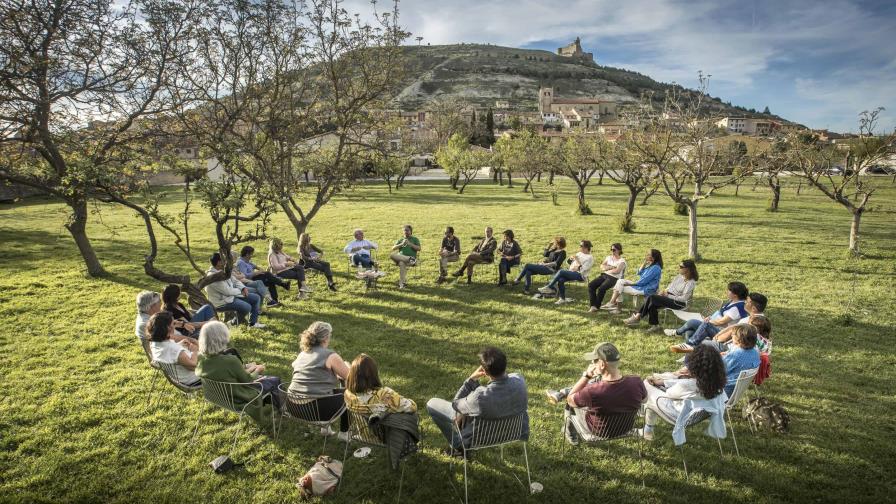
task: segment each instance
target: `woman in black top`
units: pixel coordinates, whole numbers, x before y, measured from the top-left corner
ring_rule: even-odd
[[[562,267],[567,255],[565,250],[566,246],[566,242],[565,238],[557,235],[543,252],[543,260],[539,263],[526,263],[515,280],[512,285],[517,285],[521,280],[525,279],[525,294],[530,293],[532,275],[552,275]]]
[[[179,300],[181,290],[179,286],[175,284],[170,284],[164,290],[162,294],[162,310],[170,313],[174,320],[175,329],[182,334],[186,336],[196,335],[205,322],[215,319],[216,314],[214,309],[211,304],[206,304],[199,308],[195,313],[191,313]]]
[[[440,274],[436,283],[442,283],[446,280],[447,274],[447,264],[450,262],[458,262],[460,253],[460,243],[458,237],[455,235],[453,227],[449,226],[446,229],[439,253],[440,267]]]
[[[297,250],[300,257],[300,262],[305,269],[312,269],[321,272],[325,276],[330,290],[335,292],[337,290],[329,262],[323,260],[323,251],[311,243],[311,239],[310,235],[306,233],[301,233],[299,240],[299,245]]]
[[[515,241],[513,231],[509,229],[503,232],[504,239],[501,243],[498,248],[501,258],[499,264],[499,278],[498,285],[503,285],[507,284],[507,280],[506,275],[513,266],[519,265],[522,252],[519,244]]]

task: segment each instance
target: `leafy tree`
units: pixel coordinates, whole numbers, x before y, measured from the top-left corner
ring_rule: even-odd
[[[766,106],[763,111],[762,113],[768,115],[772,114],[771,113],[768,106]]]
[[[606,166],[610,145],[602,136],[590,135],[577,130],[571,133],[562,143],[551,146],[548,156],[548,164],[552,167],[552,171],[566,176],[576,184],[577,190],[577,212],[581,215],[590,215],[592,212],[586,201],[586,189],[595,174]]]
[[[436,154],[436,158],[438,162],[452,178],[462,182],[458,190],[461,195],[465,188],[477,175],[481,168],[489,165],[491,161],[491,152],[479,146],[471,146],[463,135],[457,133],[450,138],[447,146],[440,147]]]
[[[61,199],[70,209],[65,226],[73,238],[91,277],[105,273],[87,234],[88,206],[95,191],[94,182],[118,169],[131,154],[133,147],[158,133],[148,120],[171,108],[172,97],[165,92],[175,62],[185,57],[193,19],[202,16],[200,1],[141,0],[124,8],[111,0],[6,0],[0,4],[0,181],[28,186]]]
[[[536,197],[532,181],[544,170],[547,161],[546,156],[548,145],[538,134],[530,130],[524,130],[512,136],[503,136],[497,141],[495,148],[498,156],[497,161],[503,165],[507,173],[510,188],[511,173],[515,172],[522,176],[526,182],[523,191],[530,191],[533,197]]]

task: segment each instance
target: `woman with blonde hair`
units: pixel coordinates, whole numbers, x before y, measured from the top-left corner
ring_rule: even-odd
[[[417,407],[414,401],[401,396],[391,388],[383,386],[379,377],[377,362],[371,357],[362,353],[353,360],[346,381],[345,402],[348,409],[354,412],[364,415],[370,415],[376,413],[416,413]]]
[[[318,413],[321,420],[331,418],[344,404],[342,381],[346,379],[349,373],[349,366],[337,353],[330,348],[332,332],[332,326],[327,322],[315,321],[300,334],[300,351],[292,364],[293,376],[288,389],[288,393],[312,396],[330,396],[316,400]],[[348,415],[344,414],[340,419],[340,432],[348,431]],[[292,404],[287,401],[287,409]]]
[[[302,233],[299,238],[299,244],[297,249],[300,259],[300,263],[307,269],[313,269],[319,271],[325,275],[328,283],[328,288],[332,291],[336,292],[336,286],[333,279],[330,263],[322,260],[324,252],[319,248],[312,244],[310,235],[306,233]]]
[[[561,236],[556,236],[543,251],[543,257],[540,263],[528,263],[524,265],[519,274],[512,284],[517,285],[521,280],[525,280],[524,287],[524,293],[529,295],[532,283],[531,280],[532,275],[552,275],[561,269],[566,258],[566,238]]]
[[[281,239],[275,237],[270,240],[268,255],[268,260],[270,272],[281,278],[297,280],[299,284],[299,289],[298,298],[303,298],[305,294],[313,290],[306,285],[305,268],[293,258],[283,252],[283,243]]]

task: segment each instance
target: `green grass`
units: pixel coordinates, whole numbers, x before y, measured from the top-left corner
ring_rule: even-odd
[[[701,277],[697,297],[720,297],[727,282],[737,279],[768,295],[776,342],[772,376],[761,393],[784,405],[793,418],[790,435],[750,434],[744,421],[736,419],[742,457],[726,454],[720,461],[715,441],[694,433],[687,445],[691,482],[684,482],[679,456],[664,425],[645,454],[646,489],[641,489],[636,455],[628,442],[611,448],[567,447],[560,437],[561,408],[548,405],[541,391],[573,382],[584,367],[579,355],[603,339],[615,342],[623,354],[624,371],[643,375],[676,367],[666,339],[623,327],[618,317],[586,315],[584,301],[558,308],[491,285],[434,286],[437,264],[433,257],[443,226],[454,225],[466,251],[485,225],[516,230],[527,259],[533,259],[552,235],[559,233],[574,241],[590,238],[601,256],[613,241],[622,241],[632,263],[654,246],[672,263],[686,252],[686,217],[674,215],[669,200],[659,195],[636,210],[637,233],[621,235],[614,228],[624,205],[624,190],[611,184],[589,190],[590,217],[573,216],[575,197],[568,182],[560,190],[560,206],[553,206],[542,187],[542,199],[484,183],[472,185],[459,197],[441,183],[412,183],[391,197],[382,185],[370,185],[339,197],[314,220],[310,232],[336,262],[341,292],[327,293],[320,277],[311,300],[272,311],[265,319],[270,331],[234,331],[233,342],[245,356],[267,363],[270,372],[289,380],[299,332],[313,320],[326,320],[334,325],[333,347],[347,360],[364,351],[378,359],[385,383],[423,405],[432,396],[449,397],[476,366],[475,353],[482,344],[494,344],[507,350],[510,370],[520,370],[528,380],[532,434],[529,451],[533,480],[544,484],[544,494],[528,497],[511,473],[525,479],[520,448],[508,450],[509,469],[495,454],[482,454],[471,467],[471,490],[477,502],[510,501],[553,502],[707,502],[808,501],[881,502],[893,495],[896,362],[893,351],[896,314],[895,190],[887,184],[874,196],[878,209],[863,220],[864,258],[855,265],[847,262],[848,212],[811,190],[784,192],[779,213],[765,212],[769,193],[742,187],[740,198],[725,192],[701,204]],[[0,208],[0,345],[0,501],[172,501],[275,502],[296,500],[295,481],[313,462],[323,439],[291,423],[276,441],[252,423],[243,429],[234,458],[247,466],[228,476],[213,475],[206,463],[228,450],[236,415],[218,410],[206,414],[196,444],[189,437],[203,401],[186,401],[172,393],[148,409],[145,399],[152,374],[133,335],[134,295],[138,290],[164,287],[143,274],[140,264],[147,247],[141,222],[122,208],[100,206],[89,230],[110,277],[85,279],[81,260],[63,227],[65,207],[57,202],[35,199]],[[378,293],[361,297],[358,282],[347,278],[339,250],[358,224],[381,245],[395,240],[404,222],[414,223],[424,248],[420,277],[407,292],[393,289],[397,274],[393,267]],[[423,412],[423,453],[408,463],[403,492],[404,502],[456,502],[439,433]],[[332,502],[388,502],[397,490],[381,452],[370,458],[349,460],[342,492]],[[213,229],[197,210],[192,233],[205,254],[211,251]],[[158,261],[164,269],[187,271],[184,260],[165,245]],[[295,239],[283,216],[276,217],[272,232],[290,241]],[[841,324],[849,296],[853,296],[852,324]],[[341,459],[343,446],[331,441],[327,452]],[[586,295],[580,283],[569,294],[580,300]],[[452,480],[463,495],[459,471]]]

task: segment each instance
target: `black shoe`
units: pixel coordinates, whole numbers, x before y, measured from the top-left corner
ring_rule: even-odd
[[[267,304],[268,309],[269,308],[281,306],[281,303],[278,301],[272,301]]]
[[[464,454],[463,450],[453,448],[449,447],[450,448],[444,448],[441,452],[442,454],[452,458],[457,458],[462,459],[464,458]],[[472,453],[467,454],[467,458],[469,461],[472,457]]]
[[[457,271],[453,273],[452,272],[452,276],[457,277],[461,277],[463,275],[463,271]]]
[[[282,285],[285,290],[290,290],[291,286],[291,282],[289,281],[287,281],[282,284]]]
[[[336,285],[335,283],[332,283],[328,284],[329,291],[330,290],[336,292],[337,290]]]

